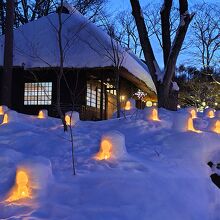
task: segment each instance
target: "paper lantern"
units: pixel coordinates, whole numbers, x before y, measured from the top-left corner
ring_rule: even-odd
[[[212,118],[211,120],[210,118],[209,126],[209,130],[214,132],[220,134],[220,119],[218,118]]]
[[[211,118],[215,117],[215,114],[214,109],[210,108],[208,108],[203,111],[205,112],[203,112],[205,117]]]
[[[72,126],[76,125],[76,124],[79,120],[80,122],[79,113],[75,111],[72,111],[65,113],[65,119],[66,123],[68,126]]]
[[[179,131],[183,132],[187,131],[191,131],[199,133],[201,133],[201,131],[194,128],[194,125],[193,120],[191,114],[187,112],[188,113],[184,112],[179,112],[181,113],[176,113],[176,114],[173,120],[173,129]]]
[[[40,109],[38,116],[39,119],[43,119],[48,117],[48,111],[45,109],[41,110]]]
[[[0,115],[4,115],[7,110],[8,112],[8,107],[3,105],[4,106],[0,106]]]
[[[16,181],[15,185],[12,190],[8,199],[6,199],[6,202],[13,202],[18,200],[27,198],[31,198],[31,190],[29,184],[29,177],[26,171],[24,170],[17,170],[16,175]]]
[[[136,101],[134,99],[130,99],[126,101],[124,109],[127,111],[131,110],[136,108]]]
[[[127,155],[127,151],[125,145],[125,139],[124,135],[117,131],[112,131],[103,135],[101,141],[100,145],[100,149],[98,153],[96,154],[95,159],[98,160],[118,159],[122,158]]]
[[[194,107],[188,107],[186,110],[187,112],[191,114],[191,117],[194,118],[192,119],[197,118],[197,109]]]
[[[158,108],[154,106],[153,107],[145,108],[144,113],[144,119],[146,119],[156,121],[160,121],[158,114]]]

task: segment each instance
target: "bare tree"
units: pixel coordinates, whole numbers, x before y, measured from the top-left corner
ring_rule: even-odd
[[[5,33],[4,60],[4,64],[3,73],[1,79],[1,94],[0,92],[1,98],[1,104],[6,105],[11,108],[12,102],[11,94],[12,92],[12,81],[13,61],[13,35],[14,15],[14,0],[9,0],[7,1],[6,10],[6,16]]]
[[[204,70],[204,74],[211,76],[214,80],[214,81],[218,82],[215,77],[215,73],[211,70],[220,66],[220,11],[217,5],[213,4],[204,3],[195,6],[197,12],[192,25],[193,33],[192,37],[192,41],[193,51],[191,51],[191,55],[192,53],[194,58],[197,62],[199,61],[201,65]]]
[[[157,89],[158,99],[158,103],[159,107],[162,107],[176,111],[177,105],[178,92],[174,85],[172,81],[175,75],[175,71],[177,59],[183,44],[189,25],[191,21],[195,14],[189,14],[188,9],[188,0],[179,0],[179,23],[178,28],[175,33],[176,34],[172,42],[171,37],[171,28],[170,17],[173,1],[171,0],[164,0],[164,3],[160,11],[161,19],[161,29],[162,37],[163,55],[164,63],[165,63],[163,72],[160,70],[155,57],[152,46],[150,42],[149,36],[139,1],[140,0],[130,0],[132,8],[132,13],[135,19],[139,35],[140,41],[147,66]]]

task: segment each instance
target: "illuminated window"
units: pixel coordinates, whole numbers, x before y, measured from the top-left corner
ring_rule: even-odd
[[[52,101],[52,82],[39,82],[37,83],[25,83],[24,90],[24,105],[51,105]]]
[[[87,106],[93,107],[99,109],[100,109],[101,103],[101,89],[96,85],[97,84],[87,83]],[[103,109],[105,109],[105,96],[103,92]]]
[[[107,92],[111,93],[111,94],[116,96],[117,94],[116,89],[114,89],[114,86],[112,84],[106,83],[106,86]]]

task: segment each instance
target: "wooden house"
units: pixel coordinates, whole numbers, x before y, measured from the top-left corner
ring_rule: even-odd
[[[116,87],[117,77],[119,74],[119,89],[122,102],[131,97],[138,89],[146,92],[150,99],[155,97],[155,87],[147,68],[133,53],[122,48],[103,31],[84,17],[78,11],[74,10],[70,14],[62,13],[62,25],[59,24],[58,14],[54,13],[24,25],[14,30],[13,82],[12,101],[13,109],[19,112],[30,114],[37,114],[40,109],[47,109],[50,116],[57,116],[56,104],[57,96],[57,78],[60,68],[60,52],[58,31],[62,26],[61,37],[62,52],[64,57],[63,68],[64,66],[64,73],[61,80],[61,107],[64,112],[72,110],[80,112],[81,119],[97,120],[110,118],[116,109]],[[0,36],[0,72],[2,72],[4,52],[4,36]]]

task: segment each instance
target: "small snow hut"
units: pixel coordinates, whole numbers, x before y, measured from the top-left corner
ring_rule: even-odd
[[[128,99],[139,89],[147,93],[150,98],[155,99],[155,87],[145,64],[129,51],[125,50],[119,46],[103,31],[84,17],[77,10],[72,10],[68,15],[66,12],[62,14],[62,44],[64,59],[64,73],[61,83],[61,108],[64,113],[70,111],[76,111],[80,113],[80,118],[86,120],[97,120],[110,118],[116,109],[116,88],[115,57],[119,58],[120,66],[119,74],[120,76],[120,83],[119,87],[120,95]],[[12,103],[12,109],[27,114],[38,114],[39,110],[44,109],[48,110],[50,116],[57,116],[56,104],[57,90],[57,75],[60,65],[60,53],[57,39],[59,26],[58,13],[53,13],[49,15],[19,27],[14,32],[13,80]],[[0,38],[0,73],[2,72],[4,53],[4,34]]]

